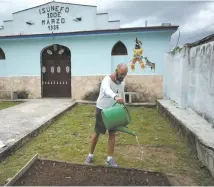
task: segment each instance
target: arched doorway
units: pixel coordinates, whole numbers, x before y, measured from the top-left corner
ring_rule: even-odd
[[[66,47],[61,45],[55,44],[54,44],[43,49],[41,53],[41,81],[42,97],[52,97],[70,98],[71,96],[71,54],[70,50]]]

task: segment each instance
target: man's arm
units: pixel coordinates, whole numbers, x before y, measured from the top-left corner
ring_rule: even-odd
[[[122,103],[120,104],[124,103],[124,99],[119,97],[118,98],[118,94],[114,93],[110,87],[110,85],[108,79],[105,79],[102,84],[102,86],[104,90],[105,94],[109,96],[115,100],[119,103]]]
[[[126,104],[125,95],[125,84],[123,84],[122,95],[121,96],[124,100],[124,104]]]
[[[113,92],[111,88],[110,89],[110,85],[108,79],[103,80],[103,83],[102,84],[105,94],[109,96],[114,99],[116,98],[114,97],[118,95],[117,94]]]

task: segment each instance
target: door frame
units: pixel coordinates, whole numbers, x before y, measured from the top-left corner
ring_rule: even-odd
[[[68,51],[69,49],[70,55],[70,59],[69,63],[70,67],[70,81],[72,76],[71,69],[71,51],[67,46],[56,43],[53,44],[49,45],[43,48],[40,52],[40,76],[41,92],[41,98],[44,98],[43,86],[42,81],[43,83],[43,75],[42,71],[43,63],[44,58],[43,60],[43,54],[45,50],[55,45],[58,45],[63,47],[67,49]],[[71,95],[70,93],[70,98],[72,98],[72,91],[71,80],[70,82],[70,91]]]

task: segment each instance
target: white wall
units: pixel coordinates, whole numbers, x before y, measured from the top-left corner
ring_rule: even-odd
[[[96,26],[98,30],[104,29],[108,29],[108,23],[107,25],[108,21],[108,14],[97,14],[97,19],[96,17],[97,21],[96,19],[97,23],[97,26]]]
[[[180,108],[184,108],[190,107],[210,122],[214,124],[214,42],[210,42],[205,44],[190,48],[185,47],[179,52],[173,55],[169,53],[165,55],[164,68],[164,98],[173,100],[178,104]]]
[[[115,29],[119,29],[120,25],[114,22],[109,22],[108,18],[108,14],[97,15],[97,6],[88,6],[65,3],[51,2],[46,4],[18,12],[13,14],[13,20],[11,21],[3,22],[4,29],[0,29],[0,36],[11,35],[17,35],[50,33],[54,32],[55,33],[66,32],[83,31],[94,30]],[[81,16],[82,21],[75,21],[73,20]],[[26,24],[26,22],[32,22],[33,25]]]
[[[120,20],[116,21],[109,21],[108,24],[108,28],[111,29],[115,29],[120,28]]]

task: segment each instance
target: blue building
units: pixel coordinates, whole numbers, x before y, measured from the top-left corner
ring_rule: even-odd
[[[56,2],[49,2],[32,8],[13,13],[13,20],[6,20],[0,28],[0,90],[22,91],[25,90],[29,93],[29,98],[62,97],[67,97],[77,99],[83,99],[86,94],[96,89],[99,82],[104,76],[114,71],[117,63],[126,63],[129,67],[129,72],[125,81],[128,91],[135,91],[141,93],[140,101],[153,100],[163,97],[163,69],[164,53],[168,51],[172,34],[177,30],[178,26],[159,26],[131,28],[120,28],[120,20],[108,20],[108,13],[97,13],[97,6],[92,6],[66,3]]]

